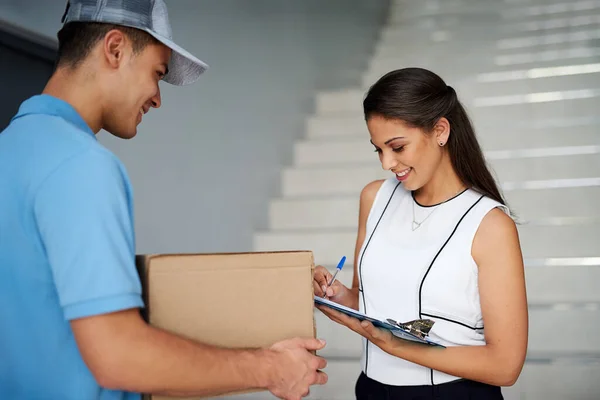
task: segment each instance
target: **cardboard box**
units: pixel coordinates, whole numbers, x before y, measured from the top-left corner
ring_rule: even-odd
[[[144,299],[146,307],[143,311],[145,319],[152,325],[197,341],[227,347],[266,347],[278,341],[298,336],[315,337],[316,333],[314,320],[313,279],[314,261],[312,251],[294,251],[290,252],[270,252],[207,254],[174,254],[138,256],[136,261],[142,281]],[[146,396],[144,399],[163,400],[167,397]]]

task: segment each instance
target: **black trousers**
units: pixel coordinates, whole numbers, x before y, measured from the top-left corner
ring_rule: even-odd
[[[393,386],[381,383],[372,379],[361,373],[357,381],[355,388],[356,400],[456,400],[503,400],[500,387],[477,382],[469,380],[459,380],[447,383],[436,385],[410,386]]]

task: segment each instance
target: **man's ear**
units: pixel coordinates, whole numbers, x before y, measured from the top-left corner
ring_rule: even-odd
[[[117,29],[113,29],[107,33],[104,37],[102,48],[102,53],[108,65],[113,68],[118,68],[124,60],[128,45],[128,41],[125,34],[121,31]]]

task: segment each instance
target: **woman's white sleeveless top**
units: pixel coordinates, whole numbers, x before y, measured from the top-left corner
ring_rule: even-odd
[[[478,268],[471,255],[472,242],[481,221],[490,210],[499,207],[508,213],[508,209],[501,204],[470,189],[437,206],[423,207],[414,203],[415,220],[422,225],[413,231],[413,196],[394,177],[384,181],[376,196],[367,220],[365,239],[359,253],[358,270],[360,288],[359,297],[360,311],[383,320],[389,318],[402,322],[422,318],[436,321],[429,334],[430,338],[446,346],[477,346],[485,344],[483,323],[480,305],[478,285]],[[362,368],[366,375],[388,385],[430,385],[448,382],[459,378],[412,363],[386,353],[363,338]]]

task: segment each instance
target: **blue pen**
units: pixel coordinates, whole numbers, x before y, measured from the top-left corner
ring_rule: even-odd
[[[329,288],[333,283],[339,271],[343,268],[346,258],[346,256],[343,256],[339,262],[336,268],[336,270],[332,278],[326,288],[324,292],[323,298],[324,297],[326,297],[327,288]]]

